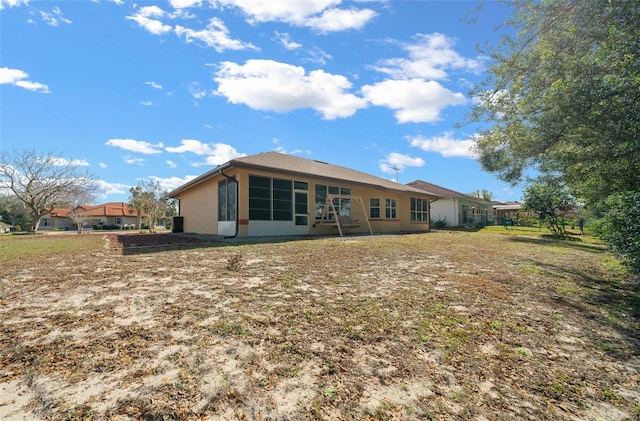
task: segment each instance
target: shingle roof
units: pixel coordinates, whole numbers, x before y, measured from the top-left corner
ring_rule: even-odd
[[[380,187],[391,190],[429,194],[429,192],[379,177],[348,168],[320,161],[274,152],[265,152],[254,155],[236,158],[202,175],[171,192],[169,196],[177,196],[183,191],[216,175],[222,170],[229,167],[240,167],[260,169],[278,172],[323,178],[339,181],[347,181],[355,183]]]
[[[484,203],[491,203],[482,199],[464,194],[447,188],[430,183],[421,180],[417,180],[407,184],[409,185],[422,190],[430,192],[442,198],[464,198],[466,199]]]

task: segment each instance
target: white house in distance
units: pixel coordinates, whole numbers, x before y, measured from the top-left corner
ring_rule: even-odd
[[[429,203],[437,197],[426,191],[347,168],[320,161],[273,152],[267,152],[233,159],[175,189],[168,195],[179,199],[179,217],[174,219],[173,231],[236,237],[297,235],[304,236],[356,233],[423,232],[430,230]]]
[[[447,227],[462,226],[467,226],[490,225],[494,224],[493,203],[474,197],[440,186],[420,180],[415,180],[407,185],[432,193],[440,198],[431,203],[430,216],[431,214],[431,222],[443,221]]]

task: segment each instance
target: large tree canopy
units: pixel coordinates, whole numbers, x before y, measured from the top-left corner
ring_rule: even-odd
[[[34,150],[25,149],[0,152],[0,190],[6,190],[21,202],[31,217],[34,230],[38,229],[40,219],[56,207],[70,206],[89,200],[97,189],[94,177],[89,172],[81,170],[78,165],[53,152],[41,155]]]
[[[499,45],[488,52],[492,60],[486,80],[471,92],[477,101],[471,115],[472,122],[486,123],[477,139],[476,147],[483,169],[497,173],[502,180],[515,183],[521,180],[526,169],[534,168],[543,173],[559,176],[578,196],[590,203],[595,203],[618,191],[638,191],[640,183],[640,8],[636,1],[608,0],[572,0],[558,1],[517,0],[507,3],[514,7],[514,15],[506,24],[515,30],[514,35],[505,35]]]

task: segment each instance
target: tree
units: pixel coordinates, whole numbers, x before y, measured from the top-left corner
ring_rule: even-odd
[[[469,196],[481,199],[490,202],[493,200],[493,193],[485,189],[481,189],[483,190],[477,190],[467,194]]]
[[[606,202],[607,211],[604,217],[596,225],[596,229],[600,236],[607,241],[615,252],[622,256],[625,262],[632,272],[636,273],[640,273],[640,192],[623,192],[611,195]]]
[[[0,221],[16,226],[29,226],[29,217],[21,201],[19,201],[15,196],[6,194],[4,195],[0,195]]]
[[[576,203],[575,199],[571,196],[567,188],[554,179],[547,178],[545,179],[540,179],[530,184],[525,188],[523,198],[523,211],[534,211],[556,237],[563,237],[567,236],[565,228],[567,217],[575,211]]]
[[[98,188],[94,176],[87,171],[82,171],[77,164],[52,151],[40,156],[35,150],[29,149],[18,150],[14,149],[11,153],[4,151],[0,153],[0,189],[10,192],[21,202],[30,217],[33,230],[37,232],[41,217],[50,212],[53,208],[72,205],[93,196]]]
[[[67,217],[76,225],[78,233],[79,235],[82,231],[82,228],[87,220],[89,219],[89,215],[86,214],[86,210],[81,206],[77,206],[67,213]]]
[[[174,211],[174,200],[169,197],[167,192],[162,190],[159,181],[139,181],[138,186],[130,188],[130,197],[129,201],[131,206],[138,210],[139,216],[143,210],[147,215],[147,219],[148,227],[150,232],[155,229],[158,219],[162,217],[171,215]]]
[[[507,24],[515,30],[515,35],[504,35],[499,46],[489,49],[488,54],[492,60],[486,80],[471,92],[477,100],[469,119],[481,124],[480,134],[476,139],[476,148],[483,168],[514,184],[521,180],[526,169],[534,167],[544,174],[556,174],[578,195],[591,203],[601,201],[615,191],[637,191],[640,171],[640,57],[640,10],[636,1],[606,0],[580,0],[558,1],[517,0],[508,3],[514,7],[514,14]]]

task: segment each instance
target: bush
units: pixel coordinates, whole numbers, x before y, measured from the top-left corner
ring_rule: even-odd
[[[446,228],[447,224],[446,223],[446,217],[445,215],[444,219],[439,219],[436,221],[434,223],[432,220],[430,224],[431,228],[438,229]]]
[[[613,194],[606,199],[606,210],[603,218],[600,219],[594,228],[596,233],[618,254],[622,257],[625,263],[633,273],[640,273],[640,192],[625,192]]]

